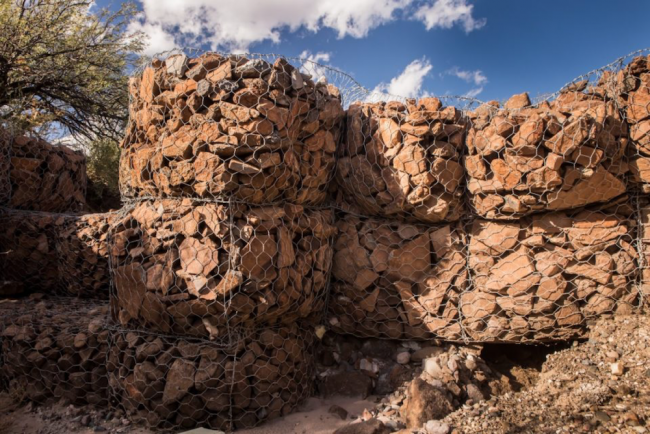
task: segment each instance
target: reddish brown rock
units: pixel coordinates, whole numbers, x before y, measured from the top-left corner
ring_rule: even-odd
[[[296,205],[257,207],[208,203],[186,199],[165,199],[156,201],[145,201],[124,210],[111,232],[110,251],[116,291],[113,295],[117,318],[125,326],[143,327],[165,333],[214,338],[227,334],[229,327],[286,324],[319,313],[324,306],[332,252],[330,241],[335,232],[331,211],[308,211]]]
[[[623,69],[616,74],[616,89],[619,104],[623,110],[627,124],[630,130],[630,146],[628,152],[630,159],[631,182],[633,187],[645,193],[650,192],[650,173],[648,169],[650,165],[650,64],[647,56],[640,56],[635,58]]]
[[[238,338],[229,344],[227,339],[212,343],[206,340],[189,340],[182,338],[161,337],[155,334],[118,330],[114,331],[106,365],[108,382],[113,393],[112,397],[131,415],[131,420],[157,429],[185,430],[197,427],[228,431],[250,428],[269,420],[288,415],[311,394],[314,336],[294,325],[283,327],[259,329],[253,332],[233,329],[231,338],[237,333]]]
[[[108,259],[108,244],[109,228],[117,217],[117,213],[101,213],[75,216],[69,216],[63,226],[57,230],[58,234],[56,248],[59,261],[59,271],[62,292],[85,298],[97,298],[107,300],[110,284],[110,277]]]
[[[61,278],[58,255],[56,250],[59,233],[67,220],[64,215],[59,214],[0,209],[0,265],[0,280],[12,283],[15,292],[25,293],[38,292],[52,293],[61,290]]]
[[[437,337],[453,340],[460,339],[458,323],[458,295],[467,288],[466,259],[464,250],[465,240],[464,233],[458,225],[453,224],[430,227],[347,215],[337,222],[339,233],[334,249],[333,278],[329,322],[334,330],[363,337],[426,339]]]
[[[627,127],[610,92],[611,76],[604,73],[596,87],[569,87],[563,90],[555,100],[532,105],[526,94],[514,95],[502,109],[495,104],[485,104],[467,115],[471,124],[466,142],[468,151],[465,161],[467,168],[467,183],[472,205],[477,214],[488,219],[514,219],[540,211],[573,209],[592,204],[607,202],[626,193],[625,176],[629,168],[624,158],[628,139]],[[644,176],[643,161],[631,168],[632,172]]]
[[[9,133],[3,130],[0,134],[0,165],[0,203],[16,209],[51,212],[74,212],[83,211],[86,207],[86,191],[87,187],[86,158],[81,152],[76,152],[63,145],[54,145],[42,140],[25,136],[11,137]]]
[[[257,204],[279,203],[285,201],[297,204],[318,205],[325,200],[328,186],[333,175],[336,145],[340,138],[343,112],[339,90],[323,81],[315,82],[282,59],[272,64],[260,59],[249,60],[242,57],[223,57],[211,52],[192,59],[184,58],[189,68],[169,67],[161,62],[155,62],[131,82],[130,122],[121,145],[120,177],[122,195],[126,197],[184,197],[218,199],[235,199]],[[259,66],[242,73],[237,69],[252,63]],[[292,76],[303,84],[297,87],[292,85]]]
[[[347,129],[337,168],[337,180],[339,188],[339,204],[343,207],[371,216],[398,218],[433,223],[458,220],[462,212],[461,196],[463,187],[464,170],[460,163],[461,148],[465,137],[466,123],[461,113],[453,107],[444,108],[437,98],[424,98],[404,104],[398,102],[378,103],[353,103],[347,111]],[[469,161],[470,170],[478,174],[483,168]]]
[[[469,234],[469,267],[473,290],[461,294],[460,303],[463,326],[471,339],[479,341],[544,341],[561,340],[586,335],[586,323],[594,317],[608,313],[628,312],[638,305],[639,299],[635,283],[638,273],[638,254],[634,246],[637,234],[635,215],[625,204],[615,204],[601,210],[547,213],[536,214],[514,222],[475,220],[471,226]]]
[[[51,298],[41,302],[25,299],[11,304],[11,311],[0,314],[0,334],[2,338],[1,355],[3,362],[0,368],[0,378],[12,390],[21,390],[21,399],[38,403],[53,404],[63,401],[80,406],[87,405],[108,406],[108,387],[106,361],[110,339],[109,331],[104,328],[108,312],[108,306],[70,298]]]

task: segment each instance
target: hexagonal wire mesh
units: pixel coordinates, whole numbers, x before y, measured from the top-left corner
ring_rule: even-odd
[[[241,330],[211,341],[164,336],[140,331],[113,330],[111,347],[107,363],[110,387],[114,398],[132,420],[155,427],[169,429],[187,429],[199,426],[228,431],[255,426],[265,421],[288,414],[301,402],[311,394],[314,374],[313,357],[314,334],[303,329],[297,324],[284,326]]]
[[[109,341],[109,331],[104,328],[109,305],[67,298],[61,299],[52,298],[42,301],[27,299],[12,304],[0,303],[0,339],[1,343],[0,358],[0,382],[17,402],[30,401],[38,403],[55,403],[62,399],[77,405],[108,405],[108,379],[106,365]]]
[[[111,330],[111,390],[124,407],[151,424],[167,427],[211,426],[228,429],[249,426],[290,410],[310,389],[303,360],[311,357],[310,343],[302,346],[299,328],[310,331],[326,304],[333,251],[333,294],[328,323],[338,332],[386,338],[537,342],[583,336],[587,322],[597,314],[630,312],[644,296],[646,252],[647,203],[642,195],[626,196],[628,122],[641,132],[645,118],[637,113],[645,94],[647,60],[636,60],[624,70],[625,57],[533,105],[525,95],[514,96],[503,107],[457,98],[464,111],[444,106],[439,99],[404,100],[367,91],[346,75],[306,61],[297,69],[275,56],[252,55],[247,57],[207,54],[192,60],[177,52],[164,63],[156,61],[132,82],[131,123],[123,145],[122,192],[134,200],[120,212],[107,240],[113,279],[112,312],[122,323]],[[12,237],[30,233],[35,243],[22,262],[49,269],[47,252],[57,248],[47,237],[57,219],[37,212],[34,223],[25,218],[10,224]],[[306,68],[339,78],[340,89],[296,72]],[[94,246],[103,243],[103,232],[90,222],[79,231]],[[338,161],[336,205],[326,206],[336,156]],[[634,135],[632,159],[640,160],[645,134]],[[334,152],[343,125],[341,113],[352,101],[339,154]],[[335,228],[333,209],[341,213]]]
[[[342,100],[358,94],[361,90],[348,75],[308,60],[270,55],[231,55],[208,52],[199,56],[197,50],[187,49],[163,53],[165,60],[154,59],[135,73],[130,83],[130,122],[122,145],[121,186],[123,198],[187,197],[242,201],[253,204],[267,204],[287,201],[295,204],[318,205],[325,201],[327,187],[334,170],[336,148],[341,132],[343,111]]]
[[[86,209],[86,191],[87,187],[86,158],[80,151],[75,151],[63,145],[53,145],[41,139],[12,133],[11,127],[0,131],[0,204],[16,209],[51,212],[78,212]]]
[[[228,333],[231,327],[241,326],[250,327],[292,323],[301,317],[315,319],[325,306],[332,252],[331,243],[336,230],[333,225],[333,213],[330,209],[314,210],[291,204],[262,207],[250,206],[237,203],[225,204],[188,199],[162,199],[154,201],[142,201],[122,210],[109,240],[111,269],[114,280],[113,304],[115,317],[125,326],[138,327],[170,334],[214,339]]]
[[[349,212],[337,223],[340,233],[335,245],[329,324],[336,330],[366,337],[525,342],[563,340],[585,334],[588,321],[601,313],[629,313],[644,297],[639,291],[639,267],[643,267],[636,197],[626,196],[628,131],[616,77],[634,53],[565,85],[561,91],[532,103],[527,94],[515,95],[502,106],[496,102],[465,106],[473,110],[461,113],[434,98],[373,104],[352,104],[347,113],[347,124],[337,168],[339,195],[337,206]],[[462,223],[418,227],[414,222],[458,221]],[[360,214],[394,218],[390,221],[364,217]],[[628,69],[638,68],[644,61],[635,60]],[[459,152],[454,150],[454,141],[460,140]],[[466,197],[469,213],[461,208]]]
[[[18,295],[39,292],[108,300],[110,283],[107,240],[109,227],[116,214],[110,213],[88,214],[64,214],[16,210],[0,208],[0,291],[3,296]]]

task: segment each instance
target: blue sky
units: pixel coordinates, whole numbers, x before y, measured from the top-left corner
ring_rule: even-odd
[[[527,91],[533,96],[553,92],[575,77],[606,64],[632,51],[650,46],[650,32],[647,24],[650,13],[650,0],[552,0],[536,1],[514,0],[187,0],[142,0],[137,3],[143,12],[131,28],[151,35],[149,52],[187,45],[208,49],[282,54],[286,56],[310,55],[350,74],[368,89],[377,88],[408,96],[426,92],[434,95],[471,93],[481,100],[504,99],[515,93]],[[99,7],[115,7],[116,1],[98,0]],[[407,74],[400,76],[408,66]]]

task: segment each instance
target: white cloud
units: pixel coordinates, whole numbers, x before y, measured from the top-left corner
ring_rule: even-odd
[[[375,88],[375,92],[381,92],[403,97],[412,98],[427,95],[421,91],[424,78],[428,75],[432,68],[432,64],[425,58],[415,60],[408,65],[401,74],[395,77],[388,83],[381,83]]]
[[[475,98],[476,97],[483,91],[483,87],[477,87],[479,88],[474,88],[467,92],[464,96],[471,98]]]
[[[450,28],[457,24],[461,24],[467,33],[480,28],[486,24],[486,18],[476,19],[472,16],[473,5],[468,5],[466,0],[435,0],[434,4],[427,4],[420,7],[413,16],[417,19],[423,21],[428,31],[429,30],[436,27],[445,28]]]
[[[151,56],[157,53],[159,53],[173,49],[176,45],[173,36],[165,31],[160,24],[154,24],[144,21],[135,21],[130,24],[128,31],[132,33],[141,32],[147,36],[147,45],[144,54]]]
[[[312,53],[306,49],[297,57],[309,61],[304,63],[301,68],[302,72],[310,74],[315,81],[323,77],[327,77],[328,73],[328,69],[322,65],[328,65],[332,54],[328,52],[320,52]]]
[[[488,82],[487,78],[481,70],[467,71],[469,70],[462,70],[457,67],[455,67],[446,72],[446,73],[457,77],[465,81],[470,83],[474,83],[475,85],[480,86]]]
[[[339,38],[350,36],[358,38],[365,37],[371,29],[393,20],[395,12],[408,6],[413,0],[324,0],[317,2],[306,0],[266,0],[262,2],[255,0],[186,0],[181,2],[176,0],[142,0],[143,14],[140,18],[141,29],[146,32],[154,32],[154,36],[161,29],[174,39],[176,45],[199,45],[205,43],[215,50],[244,51],[253,43],[265,40],[280,42],[280,31],[284,29],[295,31],[302,27],[314,32],[327,28],[333,29]],[[159,34],[151,40],[167,42]]]
[[[334,30],[339,38],[350,36],[356,38],[366,37],[371,30],[401,17],[422,20],[428,30],[437,27],[448,28],[460,23],[467,32],[480,27],[486,22],[472,18],[472,6],[466,4],[467,0],[325,0],[316,2],[309,0],[183,0],[141,0],[142,10],[137,22],[131,26],[131,30],[141,30],[150,36],[149,53],[168,49],[172,46],[199,46],[206,43],[212,50],[221,50],[237,52],[246,51],[251,44],[266,40],[277,43],[281,41],[281,31],[286,30],[294,32],[302,28],[315,32],[326,28]]]

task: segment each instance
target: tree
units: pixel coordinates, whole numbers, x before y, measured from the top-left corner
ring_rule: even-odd
[[[49,125],[65,130],[81,141],[95,141],[104,139],[119,140],[128,117],[128,72],[143,47],[143,34],[128,34],[128,26],[137,12],[135,5],[126,2],[117,11],[101,10],[92,14],[93,0],[0,0],[0,116],[10,121],[20,129],[27,130],[36,126]]]

